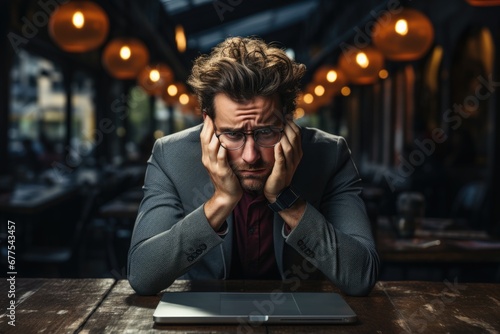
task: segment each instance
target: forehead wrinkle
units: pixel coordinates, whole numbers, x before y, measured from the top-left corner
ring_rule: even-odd
[[[243,111],[239,110],[235,112],[235,120],[234,118],[235,123],[239,125],[237,128],[253,127],[264,126],[277,125],[279,118],[273,117],[274,113],[269,114],[267,111],[261,112],[257,110],[253,111]]]
[[[242,129],[246,128],[249,129],[253,127],[260,126],[278,125],[278,123],[282,123],[283,118],[278,116],[281,112],[275,107],[279,104],[276,98],[262,97],[258,96],[249,100],[237,102],[233,101],[230,101],[229,106],[220,105],[220,108],[226,108],[225,116],[218,117],[224,125],[220,124],[221,128]],[[227,96],[222,96],[218,99],[216,99],[216,104],[220,103],[227,99]]]

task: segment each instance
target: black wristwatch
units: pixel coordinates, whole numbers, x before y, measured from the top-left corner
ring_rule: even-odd
[[[284,189],[277,197],[275,202],[273,203],[269,203],[268,206],[276,213],[289,208],[300,198],[300,196],[295,189],[294,190],[292,186],[289,186]]]

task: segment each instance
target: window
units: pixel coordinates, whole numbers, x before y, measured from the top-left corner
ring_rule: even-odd
[[[21,49],[14,59],[11,71],[11,84],[9,140],[9,150],[11,166],[20,178],[32,178],[42,170],[49,167],[51,163],[59,158],[62,153],[65,132],[64,128],[65,116],[64,110],[65,106],[65,96],[63,88],[63,77],[60,68],[51,61],[41,57],[33,55]]]

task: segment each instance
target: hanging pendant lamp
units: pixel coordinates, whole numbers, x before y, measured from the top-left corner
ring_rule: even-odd
[[[103,53],[102,60],[103,65],[110,75],[118,79],[136,79],[139,73],[149,62],[149,51],[143,42],[135,38],[116,38],[107,44]]]
[[[377,28],[373,34],[373,43],[383,54],[387,59],[395,61],[411,61],[418,60],[428,52],[434,40],[434,29],[432,24],[428,17],[418,10],[406,8],[399,13],[389,16],[389,18],[380,18],[377,22]]]
[[[322,66],[315,72],[313,82],[324,86],[327,94],[334,95],[340,92],[340,90],[347,82],[346,76],[342,70],[338,67],[327,65]]]
[[[51,37],[58,46],[65,51],[77,53],[87,52],[95,49],[102,45],[108,35],[109,29],[109,20],[105,11],[98,5],[91,1],[85,1],[75,0],[59,6],[52,14],[49,21],[49,33]]]
[[[138,75],[138,83],[148,94],[153,95],[162,95],[167,87],[168,84],[173,83],[174,79],[173,72],[170,67],[164,64],[158,63],[160,64],[149,65],[144,68]]]
[[[339,59],[339,67],[345,74],[349,82],[356,84],[371,84],[378,80],[380,71],[383,67],[384,63],[384,58],[380,51],[373,47],[366,47],[366,48],[355,51],[354,50],[346,54],[342,54]]]
[[[500,0],[466,0],[468,4],[469,4],[472,6],[484,7],[495,6],[500,6]]]

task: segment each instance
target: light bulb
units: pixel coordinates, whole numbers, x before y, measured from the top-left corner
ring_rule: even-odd
[[[77,29],[81,29],[84,25],[85,23],[85,19],[83,14],[81,11],[77,11],[73,14],[72,21],[73,24]]]
[[[125,45],[121,47],[119,52],[120,56],[123,60],[128,60],[131,56],[131,51],[129,46]]]
[[[369,61],[367,55],[363,52],[359,52],[356,56],[356,61],[359,66],[363,68],[367,68],[369,65]]]
[[[336,81],[338,76],[336,71],[334,70],[330,70],[327,74],[327,76],[326,77],[328,82],[332,83]]]
[[[408,24],[406,20],[404,19],[400,19],[396,22],[395,26],[395,30],[399,35],[404,36],[408,34]]]

